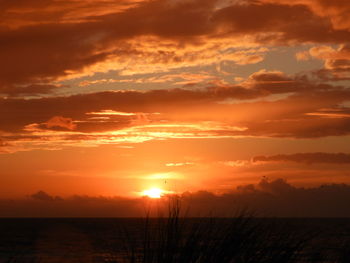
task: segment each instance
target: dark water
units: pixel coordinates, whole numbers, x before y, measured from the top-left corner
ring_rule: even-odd
[[[9,262],[122,262],[122,258],[131,246],[142,246],[142,241],[138,243],[142,238],[144,233],[145,219],[93,219],[0,219],[0,263]],[[266,228],[275,235],[289,233],[306,239],[301,252],[305,255],[298,262],[347,262],[347,253],[350,260],[350,219],[253,219],[252,223],[260,225],[256,231]],[[230,219],[215,219],[216,227],[224,227],[229,223]],[[210,219],[184,219],[191,224],[198,221],[208,223]],[[150,219],[152,227],[157,227],[156,219]]]

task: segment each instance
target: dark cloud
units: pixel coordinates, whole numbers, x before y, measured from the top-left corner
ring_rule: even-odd
[[[314,217],[348,217],[349,214],[346,208],[346,204],[349,200],[350,196],[350,189],[349,185],[341,184],[333,184],[323,185],[313,188],[298,188],[291,185],[281,178],[270,182],[266,179],[262,179],[260,183],[256,186],[251,187],[251,189],[241,188],[242,194],[240,201],[242,201],[248,204],[254,202],[250,198],[254,196],[255,207],[259,207],[260,211],[264,211],[273,214],[277,213],[277,214],[285,216],[302,216],[304,215]]]
[[[259,90],[265,94],[275,94],[292,93],[296,92],[301,93],[306,92],[328,90],[333,90],[337,88],[333,86],[325,84],[321,84],[313,81],[309,79],[307,75],[301,75],[289,76],[282,72],[278,71],[271,71],[261,70],[250,75],[248,79],[243,85],[247,87],[252,89]]]
[[[267,179],[263,179],[256,185],[246,185],[238,187],[236,191],[220,196],[216,196],[209,192],[200,192],[186,195],[187,200],[191,200],[191,207],[198,212],[207,211],[213,211],[222,215],[229,215],[238,208],[248,208],[256,212],[259,216],[304,217],[349,217],[350,214],[347,208],[347,204],[350,200],[350,186],[343,184],[332,184],[311,188],[299,188],[291,185],[283,179],[278,179],[271,181]]]
[[[350,186],[343,184],[336,184],[322,185],[318,187],[308,188],[298,188],[281,179],[270,181],[265,178],[255,185],[246,185],[238,187],[237,189],[222,195],[216,195],[210,192],[202,191],[191,193],[184,193],[180,196],[183,208],[189,207],[188,216],[232,216],[238,209],[247,208],[255,212],[258,216],[269,217],[273,216],[282,217],[350,217],[350,213],[348,207],[350,200]],[[0,217],[11,217],[15,216],[24,217],[87,217],[117,217],[144,216],[145,210],[154,208],[152,200],[145,198],[139,198],[133,199],[118,197],[105,197],[75,196],[63,199],[59,197],[53,197],[41,191],[31,196],[33,200],[0,200]],[[160,209],[167,209],[166,198],[157,204],[156,216]],[[52,202],[55,200],[61,200],[58,202]]]
[[[55,134],[44,133],[49,130],[59,131],[63,129],[68,129],[72,132],[56,134],[61,141],[71,142],[92,139],[98,142],[98,136],[108,139],[109,134],[92,134],[92,132],[103,132],[114,131],[139,126],[138,130],[133,130],[132,135],[137,136],[138,132],[150,132],[162,129],[161,124],[170,123],[191,123],[201,125],[206,122],[201,133],[216,137],[227,136],[259,136],[305,138],[315,138],[327,136],[338,136],[350,134],[349,110],[341,104],[350,100],[350,92],[347,88],[314,82],[303,76],[299,77],[289,76],[277,71],[260,71],[251,75],[247,81],[240,84],[229,86],[211,86],[206,88],[190,89],[176,89],[141,91],[131,91],[103,92],[62,97],[53,97],[30,99],[14,98],[0,99],[0,107],[6,113],[0,116],[1,139],[6,142],[27,141],[25,142],[47,140],[50,136],[55,139]],[[103,112],[107,110],[129,113],[133,114],[111,115],[101,118],[92,117],[89,113],[94,112]],[[287,94],[288,97],[270,101],[266,100],[253,100],[279,94]],[[195,137],[199,130],[183,127],[182,132]],[[147,129],[146,124],[161,125],[151,128]],[[169,128],[167,132],[177,132]],[[231,104],[230,99],[237,102]]]
[[[284,43],[291,41],[302,43],[311,42],[341,43],[349,40],[350,34],[348,30],[341,28],[334,28],[328,18],[314,13],[307,4],[293,6],[275,3],[266,3],[234,4],[222,8],[218,8],[220,1],[216,0],[184,1],[174,2],[169,0],[143,1],[136,5],[134,1],[118,1],[120,7],[132,5],[128,8],[120,8],[111,1],[89,1],[86,8],[81,1],[71,1],[65,0],[59,5],[54,1],[45,2],[41,1],[16,1],[17,4],[9,4],[7,0],[0,2],[1,15],[5,17],[3,26],[0,30],[0,93],[12,89],[16,90],[16,85],[46,84],[58,77],[69,75],[73,72],[79,72],[94,64],[113,58],[118,64],[118,58],[127,57],[131,54],[141,52],[127,41],[144,36],[151,36],[172,41],[179,49],[185,49],[188,44],[195,46],[202,46],[208,41],[241,36],[251,36],[255,42]],[[143,55],[166,65],[169,61],[159,57],[159,51],[153,50],[142,50]],[[23,14],[30,14],[30,10],[42,9],[43,12],[33,12],[32,16],[22,19],[18,16],[8,17],[11,9],[17,9],[19,14],[22,9]],[[91,12],[95,7],[96,15]],[[18,27],[10,27],[16,24],[16,19]],[[175,57],[177,61],[182,57]]]
[[[239,33],[248,34],[265,33],[265,36],[261,35],[257,38],[261,41],[282,42],[294,41],[301,42],[330,42],[337,43],[348,40],[349,34],[348,30],[335,30],[329,20],[320,17],[314,13],[305,5],[287,5],[276,3],[254,4],[233,5],[216,11],[213,18],[221,24],[226,25],[230,33],[235,34]]]
[[[349,4],[347,0],[327,1],[329,0],[297,0],[293,1],[285,0],[259,0],[258,2],[262,3],[266,3],[285,4],[292,6],[296,6],[303,5],[307,7],[319,16],[324,17],[329,19],[335,29],[348,29],[350,25],[350,20],[348,14],[350,10]]]
[[[37,96],[42,95],[49,94],[56,90],[60,88],[60,86],[47,84],[30,84],[32,85],[16,86],[4,86],[0,91],[0,95],[1,93],[5,96],[13,97],[22,96]]]
[[[76,25],[70,25],[52,24],[50,25],[32,26],[14,30],[0,31],[0,48],[1,46],[0,57],[2,58],[0,66],[1,71],[0,76],[1,81],[0,84],[3,89],[7,90],[17,84],[35,83],[45,81],[49,81],[59,76],[67,75],[64,72],[78,70],[106,58],[107,54],[94,49],[94,45],[87,40],[84,41],[87,37],[85,30]]]
[[[227,98],[250,99],[256,98],[264,95],[264,93],[256,90],[251,90],[238,86],[224,88],[220,87],[214,87],[206,89],[190,90],[183,89],[161,90],[156,90],[144,92],[132,91],[110,92],[105,92],[90,94],[77,95],[66,97],[44,98],[28,100],[22,99],[0,99],[0,105],[12,116],[2,116],[3,120],[0,125],[0,129],[5,130],[18,130],[31,123],[42,123],[55,116],[64,116],[79,120],[86,118],[86,113],[94,111],[100,111],[108,109],[126,112],[166,112],[177,107],[181,108],[195,104],[213,103]]]
[[[326,153],[318,152],[316,153],[304,153],[288,154],[290,155],[283,154],[268,156],[257,156],[252,158],[252,162],[292,162],[310,164],[320,163],[333,164],[350,164],[350,154],[342,153]]]
[[[38,192],[31,195],[30,197],[34,199],[34,200],[45,201],[55,201],[64,200],[60,197],[56,196],[55,197],[50,195],[43,191],[38,191]]]

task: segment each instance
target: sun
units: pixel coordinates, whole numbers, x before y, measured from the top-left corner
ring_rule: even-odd
[[[142,196],[146,196],[150,198],[161,198],[162,196],[165,192],[164,190],[157,188],[150,188],[152,189],[145,190],[142,192]]]

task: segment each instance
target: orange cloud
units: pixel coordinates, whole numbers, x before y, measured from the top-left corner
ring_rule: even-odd
[[[163,139],[184,138],[222,138],[242,136],[255,136],[309,138],[346,135],[350,133],[349,109],[343,104],[350,100],[350,94],[348,88],[316,82],[304,75],[288,75],[279,71],[261,70],[250,75],[247,80],[235,85],[226,85],[222,83],[204,88],[190,89],[166,89],[143,91],[102,92],[61,97],[24,99],[16,98],[0,99],[0,106],[9,114],[0,116],[0,129],[8,134],[0,136],[4,141],[13,144],[15,141],[21,150],[25,144],[29,149],[41,146],[51,148],[73,145],[92,146],[109,143],[132,143]],[[62,128],[70,131],[61,131]],[[71,116],[67,118],[59,116]]]
[[[54,117],[53,117],[49,120],[46,123],[46,127],[50,128],[57,127],[65,128],[69,130],[73,130],[77,128],[76,124],[74,124],[72,119],[70,118],[65,118],[61,116],[56,116]]]
[[[308,164],[324,163],[331,164],[350,164],[350,154],[342,153],[326,153],[318,152],[316,153],[299,153],[287,155],[283,154],[270,156],[256,156],[252,158],[252,163],[267,162],[292,162]]]
[[[17,86],[44,85],[51,85],[54,80],[88,74],[115,69],[125,73],[138,73],[148,71],[163,71],[168,68],[196,66],[226,60],[230,60],[239,65],[254,64],[263,60],[265,51],[247,51],[247,47],[259,44],[280,44],[317,42],[322,43],[346,43],[350,37],[350,33],[343,22],[341,27],[336,25],[345,19],[343,14],[348,9],[346,4],[327,4],[322,0],[316,2],[327,10],[344,10],[337,13],[340,18],[333,23],[316,8],[310,8],[310,1],[298,1],[303,5],[294,5],[281,1],[273,1],[276,3],[253,2],[222,4],[217,0],[190,0],[175,2],[169,0],[141,1],[82,1],[65,0],[59,4],[55,0],[45,4],[41,2],[19,0],[9,4],[2,1],[0,5],[4,18],[0,33],[0,57],[0,93],[7,93],[11,90],[15,91]],[[241,50],[229,50],[233,47],[240,47]],[[90,14],[93,9],[95,14]]]
[[[310,55],[308,51],[299,51],[301,52],[297,52],[295,55],[297,60],[300,61],[306,61],[310,59]]]
[[[324,69],[316,71],[316,75],[322,79],[327,80],[350,80],[350,45],[340,45],[338,49],[336,50],[329,46],[320,46],[314,47],[309,50],[310,55],[315,58],[319,59],[324,60]]]

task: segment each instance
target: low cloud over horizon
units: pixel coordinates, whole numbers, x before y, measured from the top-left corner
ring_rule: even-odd
[[[344,184],[328,184],[310,188],[298,187],[293,186],[283,179],[270,180],[263,178],[259,183],[239,186],[235,190],[219,195],[207,191],[187,192],[177,195],[183,210],[187,210],[187,216],[199,216],[208,217],[215,216],[224,217],[237,215],[240,211],[246,210],[258,217],[346,217],[350,216],[347,205],[350,201],[350,185]],[[152,216],[157,216],[166,210],[167,204],[175,197],[165,196],[160,199],[151,199],[147,197],[131,198],[120,197],[86,196],[76,195],[64,198],[57,196],[53,196],[43,191],[39,191],[23,199],[12,200],[0,199],[0,217],[144,217],[149,210]]]

